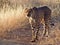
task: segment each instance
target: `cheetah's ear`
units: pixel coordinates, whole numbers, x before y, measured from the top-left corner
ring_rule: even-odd
[[[24,12],[27,13],[29,9],[27,7],[26,9],[25,7]]]
[[[33,14],[34,13],[37,11],[37,7],[33,7],[32,10]]]
[[[33,10],[36,10],[38,8],[34,7],[33,6]]]

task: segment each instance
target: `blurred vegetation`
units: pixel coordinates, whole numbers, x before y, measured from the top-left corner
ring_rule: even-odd
[[[15,3],[10,2],[13,0],[9,1],[11,0],[0,0],[0,9],[1,9],[5,8],[3,9],[8,8],[14,8],[12,9],[16,8],[15,9],[17,8],[17,4]]]
[[[29,34],[30,34],[29,31],[32,31],[30,30],[29,23],[28,23],[28,19],[26,18],[26,15],[24,11],[25,8],[32,8],[32,7],[41,7],[41,6],[48,6],[52,10],[51,16],[52,16],[52,22],[54,22],[55,23],[55,26],[54,29],[53,29],[54,31],[52,31],[52,33],[50,34],[51,36],[50,38],[48,37],[48,39],[45,40],[45,39],[41,41],[41,45],[48,42],[48,43],[55,43],[55,41],[58,42],[56,40],[59,40],[60,41],[60,31],[59,30],[60,29],[60,24],[59,24],[60,23],[60,0],[0,0],[0,37],[1,39],[15,39],[15,40],[17,39],[18,40],[23,38],[23,41],[24,39],[29,40],[29,39],[25,38]],[[56,38],[55,37],[53,37],[55,34]],[[25,36],[24,38],[23,36]],[[22,29],[22,28],[24,28]],[[24,35],[22,36],[22,35]],[[28,29],[27,28],[28,28]],[[28,32],[28,33],[27,32]],[[22,38],[21,37],[22,37]],[[55,38],[55,39],[54,39]],[[50,39],[50,40],[49,40]],[[40,43],[40,42],[39,43]]]
[[[16,27],[14,28],[18,27],[15,25],[21,26],[22,25],[26,25],[27,24],[27,20],[25,16],[24,15],[26,14],[23,13],[25,8],[39,7],[44,6],[48,6],[52,11],[52,15],[51,13],[52,17],[58,18],[56,17],[60,17],[60,0],[48,0],[50,1],[46,0],[0,0],[0,25],[2,29],[0,30],[7,28],[5,29]],[[5,24],[4,22],[5,19]],[[22,18],[23,18],[23,19],[22,20]],[[24,24],[24,22],[25,22],[25,23]],[[4,23],[4,24],[3,25],[3,23]],[[7,24],[8,24],[8,25],[7,26]],[[12,26],[12,24],[13,24],[13,25]]]
[[[54,21],[55,19],[59,21],[56,22],[60,21],[60,0],[0,0],[0,32],[3,32],[4,32],[4,31],[8,33],[10,30],[17,30],[17,28],[26,27],[27,24],[28,26],[28,19],[27,19],[25,14],[24,11],[25,8],[29,8],[36,7],[47,6],[52,10],[52,14],[51,14],[53,18],[54,16]],[[5,33],[1,34],[3,33],[0,34],[3,36],[5,36],[3,34]],[[20,30],[20,29],[19,28],[19,30]],[[18,30],[18,32],[19,32],[19,31]],[[14,36],[15,36],[15,35],[14,34]]]

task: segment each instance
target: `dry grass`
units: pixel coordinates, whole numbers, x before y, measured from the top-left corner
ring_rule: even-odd
[[[25,40],[25,41],[27,40],[28,41],[31,39],[31,36],[29,37],[29,35],[31,35],[31,31],[30,28],[28,28],[29,26],[27,22],[28,22],[28,20],[24,11],[25,8],[32,8],[33,7],[36,6],[36,7],[40,7],[40,6],[48,6],[52,10],[52,13],[51,16],[52,16],[52,20],[50,21],[56,25],[51,27],[51,29],[50,29],[51,31],[50,31],[50,37],[46,38],[44,37],[44,39],[41,40],[40,39],[37,45],[59,45],[60,44],[60,35],[59,34],[60,34],[60,9],[59,9],[60,8],[60,0],[53,0],[51,1],[51,0],[48,1],[48,0],[25,0],[23,1],[23,0],[19,0],[18,1],[16,0],[14,1],[14,0],[5,0],[5,1],[4,0],[2,0],[2,3],[1,0],[0,1],[1,3],[0,3],[0,36],[1,38],[6,39],[8,38],[9,39],[9,38],[12,38],[12,39],[15,38],[14,40],[18,40],[21,39],[21,40]],[[24,27],[24,29],[20,29]],[[6,1],[8,1],[8,3]],[[3,33],[3,32],[5,32]],[[13,36],[15,36],[13,37]],[[26,27],[27,26],[27,27]],[[27,28],[27,29],[26,28]],[[28,33],[27,33],[28,32]],[[28,35],[28,36],[27,35]],[[40,36],[39,36],[40,37]],[[22,39],[23,38],[23,39]]]
[[[9,8],[11,7],[7,7],[5,8],[4,6],[2,10],[1,8],[0,15],[0,31],[3,30],[1,31],[8,30],[14,28],[15,28],[25,25],[21,23],[25,22],[23,21],[27,19],[24,18],[27,18],[23,15],[23,11],[24,9],[20,6],[21,7],[17,7],[16,9]]]

